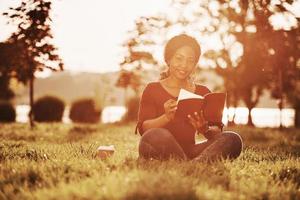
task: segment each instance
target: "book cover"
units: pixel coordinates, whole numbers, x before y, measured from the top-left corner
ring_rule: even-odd
[[[226,93],[209,93],[203,96],[195,94],[184,89],[181,89],[178,97],[177,104],[177,109],[175,115],[175,119],[180,120],[185,120],[189,114],[191,115],[195,112],[196,112],[200,113],[202,109],[203,110],[204,118],[209,122],[216,122],[218,123],[222,121],[223,110],[225,105],[226,95]]]

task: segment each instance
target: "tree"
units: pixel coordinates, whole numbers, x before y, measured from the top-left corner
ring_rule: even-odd
[[[272,96],[278,100],[278,106],[281,110],[284,106],[284,100],[287,99],[291,104],[295,110],[295,120],[294,122],[296,127],[300,127],[300,75],[300,40],[299,38],[300,32],[299,28],[294,28],[288,31],[282,30],[276,30],[269,39],[273,42],[270,42],[271,56],[271,64],[268,70],[271,72],[270,81],[270,88],[272,92]],[[299,25],[299,19],[298,22]]]
[[[276,70],[269,70],[274,68],[272,54],[274,42],[270,39],[277,30],[272,23],[272,16],[279,14],[286,14],[288,8],[293,1],[280,1],[276,2],[266,1],[246,0],[234,1],[222,0],[208,1],[172,0],[172,7],[177,12],[161,14],[149,17],[142,17],[143,29],[139,38],[141,39],[140,43],[145,39],[154,38],[154,35],[169,35],[169,33],[184,32],[190,33],[204,43],[206,38],[214,40],[216,48],[206,48],[206,54],[204,51],[204,60],[211,64],[216,68],[216,72],[224,78],[225,88],[229,95],[228,98],[229,102],[236,105],[240,98],[245,103],[249,110],[249,117],[248,124],[253,125],[252,119],[250,114],[252,109],[256,106],[258,102],[263,90],[270,88],[269,84],[279,79],[268,79],[279,74]],[[295,52],[299,52],[299,43],[294,42],[297,46],[290,49],[283,59],[293,60],[291,68],[294,73],[299,60],[294,56]],[[285,35],[292,34],[292,29],[286,30],[281,28]],[[292,80],[291,88],[296,89],[295,79]],[[287,37],[283,39],[283,44],[289,43]],[[283,64],[281,61],[278,67],[283,69]],[[289,48],[281,46],[283,52]],[[299,32],[293,35],[299,39]],[[156,43],[155,49],[163,43]],[[289,79],[288,76],[280,76],[284,79]],[[299,24],[295,28],[299,31]],[[151,44],[146,47],[155,46]],[[284,69],[280,72],[286,72]],[[292,71],[288,70],[288,74]],[[290,90],[282,90],[287,92]]]
[[[142,87],[142,75],[145,65],[149,65],[153,66],[157,64],[157,62],[150,52],[139,50],[147,45],[152,45],[154,44],[152,40],[142,39],[144,35],[147,31],[147,28],[145,27],[147,19],[143,17],[136,21],[134,30],[129,32],[130,38],[124,42],[123,46],[126,50],[126,54],[120,64],[121,71],[120,69],[119,77],[117,81],[116,86],[124,88],[125,91],[124,98],[126,104],[128,103],[127,100],[128,100],[127,93],[128,88],[133,89],[137,96],[139,96],[141,85]]]
[[[119,77],[117,81],[116,86],[119,87],[124,88],[124,100],[126,105],[128,99],[127,94],[127,90],[130,86],[137,94],[141,83],[141,81],[140,76],[135,73],[135,71],[131,71],[125,70],[124,69],[119,72]]]
[[[227,111],[229,107],[233,107],[234,108],[234,112],[231,120],[228,112],[228,125],[235,125],[235,112],[238,105],[239,101],[241,98],[239,94],[239,89],[238,87],[240,79],[239,78],[239,73],[238,66],[234,66],[234,64],[231,58],[230,57],[229,50],[221,49],[223,50],[218,51],[212,50],[205,52],[204,57],[208,59],[212,60],[215,66],[215,72],[223,78],[224,82],[224,87],[227,93],[226,100]]]
[[[239,65],[243,70],[237,74],[240,80],[238,85],[242,93],[240,94],[249,109],[257,103],[257,98],[265,87],[271,88],[272,95],[279,100],[278,106],[280,110],[283,108],[283,100],[286,95],[296,110],[295,125],[297,126],[297,120],[300,113],[297,108],[297,95],[297,82],[299,82],[299,63],[299,19],[292,12],[287,9],[295,1],[283,1],[272,3],[269,1],[258,1],[250,0],[248,1],[238,1],[236,6],[230,6],[230,1],[220,1],[220,14],[230,19],[230,28],[227,32],[233,35],[243,46],[244,51],[241,57]],[[281,27],[277,28],[272,23],[271,17],[280,15],[284,17],[297,20],[297,24],[288,28]],[[254,89],[248,88],[256,84],[254,93],[249,92]],[[248,76],[251,74],[256,74],[256,76]],[[249,118],[248,123],[251,122],[251,118]],[[254,72],[250,74],[250,70]],[[287,19],[286,24],[289,24]]]
[[[16,76],[18,80],[26,84],[29,80],[30,96],[30,106],[32,111],[33,106],[34,86],[35,72],[47,69],[54,71],[63,70],[63,63],[56,52],[56,48],[50,43],[50,39],[52,38],[50,24],[51,19],[50,18],[49,13],[51,9],[51,1],[47,0],[31,0],[27,1],[23,0],[20,6],[14,8],[10,8],[9,11],[3,14],[7,16],[11,19],[11,23],[16,23],[18,27],[17,31],[10,36],[8,42],[17,48],[18,52],[13,58],[15,63],[8,66],[10,73]],[[34,125],[33,120],[32,112],[30,112],[29,116],[31,128]]]
[[[244,101],[248,108],[254,105],[257,99],[252,97],[253,102],[248,94],[251,94],[248,86],[256,84],[254,96],[258,97],[259,95],[266,86],[271,89],[273,97],[279,99],[278,106],[281,111],[284,106],[283,101],[286,96],[296,110],[295,123],[297,127],[297,119],[300,118],[300,111],[297,111],[297,103],[299,100],[297,97],[297,82],[299,82],[299,63],[299,19],[288,9],[294,1],[282,1],[276,2],[247,0],[249,1],[238,1],[236,6],[231,6],[230,1],[220,1],[220,14],[230,19],[230,28],[227,32],[231,34],[243,45],[244,52],[240,60],[240,64],[246,73],[238,73],[240,80],[238,85],[241,90]],[[297,24],[289,27],[275,27],[271,17],[280,16],[290,19],[297,20]],[[249,76],[249,69],[257,67],[256,76]],[[290,20],[286,20],[286,26],[288,25]],[[248,122],[252,122],[250,118]]]
[[[217,50],[213,49],[204,54],[216,68],[216,72],[224,78],[224,87],[228,94],[227,103],[236,107],[240,97],[244,101],[250,112],[251,110],[257,103],[264,87],[264,79],[261,75],[263,74],[261,68],[262,63],[258,63],[264,60],[262,59],[252,59],[258,55],[265,55],[257,53],[257,50],[247,46],[251,44],[253,46],[253,41],[257,39],[256,34],[246,30],[248,29],[249,22],[246,23],[247,16],[243,11],[240,15],[232,8],[228,7],[229,3],[224,4],[224,5],[215,1],[202,1],[195,5],[199,7],[199,9],[189,10],[195,2],[189,1],[174,0],[173,5],[177,10],[178,14],[173,21],[166,16],[157,16],[152,18],[161,20],[166,26],[164,27],[166,33],[174,30],[175,29],[180,29],[184,32],[197,33],[198,38],[213,38],[218,41],[221,47]],[[241,56],[238,58],[233,58],[232,54],[233,50],[238,44],[241,46],[242,52]],[[233,24],[231,18],[233,16],[239,19],[241,21]],[[151,28],[148,32],[154,33],[158,30],[150,26],[142,26]],[[249,115],[248,125],[253,125],[251,115]],[[240,27],[241,33],[235,31],[237,27]],[[246,79],[243,84],[240,84],[240,80]],[[206,22],[201,24],[202,19],[207,19]],[[218,5],[220,9],[215,9],[214,5]],[[192,13],[192,17],[187,15],[188,12]],[[144,22],[149,24],[149,20]]]

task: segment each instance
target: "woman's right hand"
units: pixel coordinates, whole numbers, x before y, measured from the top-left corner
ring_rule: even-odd
[[[174,119],[175,114],[177,107],[177,102],[175,100],[171,99],[167,100],[164,104],[165,115],[170,122],[173,118]]]

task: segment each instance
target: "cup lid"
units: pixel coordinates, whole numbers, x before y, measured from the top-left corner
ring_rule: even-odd
[[[107,146],[100,146],[96,149],[99,150],[103,150],[110,151],[114,151],[114,145],[111,145]]]

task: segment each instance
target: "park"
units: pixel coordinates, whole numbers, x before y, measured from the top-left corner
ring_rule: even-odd
[[[85,1],[17,0],[0,4],[0,28],[3,32],[0,43],[0,199],[188,199],[300,199],[300,24],[299,1],[239,1],[177,0],[156,2],[142,1],[117,1],[107,2]],[[220,110],[221,114],[211,120],[199,110],[193,117],[174,119],[176,100],[181,89],[201,96],[213,92],[223,92],[225,100]],[[146,134],[159,129],[169,130],[184,153],[184,158],[178,156],[167,143],[156,143],[171,152],[167,156],[152,144],[153,154],[140,150]],[[221,139],[226,131],[236,133],[241,138],[240,151],[233,158],[230,153],[225,154],[226,144],[235,145],[228,139],[222,143]],[[194,144],[205,141],[209,146],[193,157],[182,139]],[[203,160],[197,159],[207,149],[218,142],[221,154]],[[184,127],[180,137],[175,132],[174,127]],[[176,37],[184,38],[184,44],[173,42]],[[128,10],[125,15],[122,11],[126,5]]]

